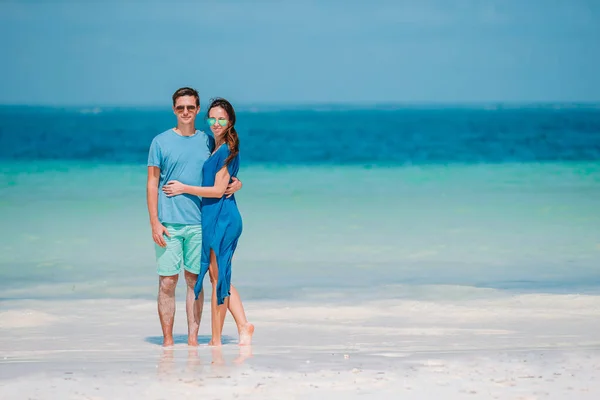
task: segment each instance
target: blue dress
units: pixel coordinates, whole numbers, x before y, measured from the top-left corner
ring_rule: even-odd
[[[230,296],[231,272],[231,263],[233,255],[236,249],[238,240],[242,232],[242,219],[236,204],[235,195],[228,198],[224,196],[220,198],[201,198],[202,244],[201,267],[195,287],[196,300],[202,290],[204,277],[208,271],[210,262],[210,249],[214,251],[218,263],[217,300],[219,305],[223,304],[225,297]],[[204,163],[202,173],[202,185],[206,187],[214,186],[216,174],[224,165],[225,160],[230,154],[228,146],[224,143]],[[231,177],[236,176],[239,170],[239,154],[230,161],[227,167]]]

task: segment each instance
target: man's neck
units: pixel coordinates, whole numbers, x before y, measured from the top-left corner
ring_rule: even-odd
[[[192,136],[195,134],[196,130],[194,124],[189,124],[191,125],[178,125],[175,129],[175,131],[179,134],[183,136]]]

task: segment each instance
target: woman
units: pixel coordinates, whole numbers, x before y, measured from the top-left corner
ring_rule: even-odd
[[[242,220],[234,196],[225,197],[224,193],[232,177],[237,175],[239,168],[239,139],[235,127],[236,116],[232,105],[226,99],[219,98],[212,100],[207,112],[207,120],[216,142],[215,150],[203,166],[202,186],[190,186],[177,181],[170,181],[162,188],[168,197],[185,193],[202,197],[202,251],[201,268],[195,288],[196,299],[201,293],[205,273],[209,272],[212,288],[211,308],[212,338],[208,345],[221,346],[221,336],[226,312],[229,308],[236,322],[240,336],[239,345],[250,345],[254,326],[247,321],[239,294],[231,282],[231,261],[242,231]]]

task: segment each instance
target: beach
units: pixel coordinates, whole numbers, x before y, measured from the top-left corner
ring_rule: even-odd
[[[202,322],[199,348],[188,347],[183,312],[179,311],[176,327],[176,345],[169,349],[160,348],[160,330],[156,320],[154,302],[134,300],[83,300],[72,302],[18,301],[0,313],[2,350],[0,391],[5,399],[155,399],[204,397],[213,399],[256,398],[388,398],[425,399],[433,398],[554,399],[596,399],[600,391],[597,381],[600,376],[600,297],[581,295],[507,295],[495,290],[479,290],[457,287],[422,288],[431,298],[452,290],[456,300],[392,300],[339,304],[335,302],[247,302],[247,313],[257,327],[253,347],[237,346],[237,333],[230,318],[225,322],[225,345],[220,349],[208,347],[208,318]]]
[[[50,162],[4,166],[4,179],[11,179],[10,190],[3,190],[2,218],[13,227],[12,235],[3,237],[3,274],[0,316],[0,394],[3,399],[80,399],[253,398],[401,398],[596,399],[600,391],[597,381],[600,370],[600,300],[597,268],[600,257],[597,163],[567,164],[385,168],[248,168],[242,177],[245,187],[238,197],[246,226],[234,264],[234,275],[251,321],[257,328],[251,348],[237,346],[237,332],[230,316],[225,323],[225,344],[220,350],[209,347],[210,313],[205,305],[198,348],[187,347],[182,279],[179,286],[174,348],[162,349],[155,301],[157,282],[144,206],[144,169],[136,166],[105,166]],[[313,190],[331,200],[316,202]],[[373,189],[346,194],[357,187]],[[70,182],[61,190],[53,190],[63,182]],[[116,181],[122,190],[110,192]]]
[[[600,400],[600,1],[254,1],[0,1],[1,78],[0,87],[0,400],[363,400]],[[209,275],[202,281],[204,308],[196,339],[197,317],[185,309],[199,311],[188,285],[198,288],[192,273],[207,262],[196,251],[211,249],[219,261],[219,301],[228,292],[242,331],[241,341],[231,312],[226,317],[221,340],[211,324],[212,288]],[[191,192],[220,197],[228,171],[235,191],[233,199],[196,199]],[[172,238],[163,251],[156,216]],[[158,277],[180,269],[173,301],[173,277]],[[172,347],[170,329],[173,303],[176,307]]]

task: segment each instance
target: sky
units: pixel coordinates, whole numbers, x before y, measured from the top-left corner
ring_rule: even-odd
[[[182,86],[196,87],[203,98],[221,96],[242,104],[361,103],[589,102],[600,102],[600,0],[369,0],[216,1],[106,0],[68,1],[0,0],[0,104],[85,105],[162,105],[169,102],[174,90]]]

